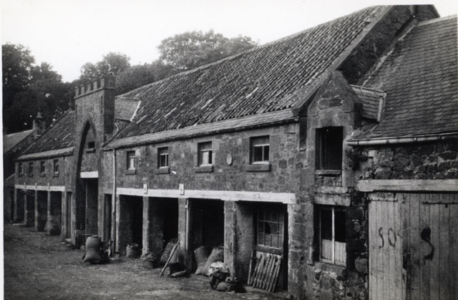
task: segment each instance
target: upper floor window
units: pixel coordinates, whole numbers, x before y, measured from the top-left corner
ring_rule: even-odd
[[[29,162],[28,171],[29,176],[33,176],[34,168],[34,164],[33,162]]]
[[[164,168],[169,166],[169,156],[168,147],[158,148],[158,167],[160,168]]]
[[[41,161],[40,164],[40,174],[45,174],[46,169],[45,162],[46,161]]]
[[[94,149],[95,147],[95,142],[93,141],[89,141],[87,144],[87,148],[90,149]]]
[[[262,137],[257,137],[251,138],[251,161],[253,164],[260,163],[268,163],[269,161],[270,144],[269,143],[269,136],[264,136]]]
[[[343,207],[333,206],[320,206],[319,209],[320,256],[320,260],[324,262],[341,265],[346,265],[346,215]]]
[[[53,160],[53,170],[55,174],[58,174],[59,172],[59,161],[60,160],[57,159]]]
[[[126,152],[127,162],[127,169],[130,170],[135,170],[136,168],[136,152],[134,151],[128,151]]]
[[[22,176],[24,174],[23,165],[22,163],[18,163],[18,172],[19,176]]]
[[[206,165],[212,165],[213,161],[213,159],[212,142],[206,142],[202,143],[198,143],[198,153],[199,157],[198,162],[199,166]]]
[[[343,131],[342,127],[330,127],[326,128],[317,129],[316,134],[316,169],[321,170],[341,170],[342,168],[343,137]]]

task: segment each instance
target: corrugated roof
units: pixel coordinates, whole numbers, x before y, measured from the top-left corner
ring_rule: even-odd
[[[371,7],[281,40],[194,70],[178,74],[127,93],[123,97],[140,99],[142,103],[132,124],[128,125],[117,138],[123,138],[142,135],[247,116],[260,114],[292,108],[297,100],[293,95],[295,91],[313,84],[316,79],[326,71],[358,37],[369,24],[385,12],[386,7]]]
[[[20,132],[19,132],[6,135],[3,136],[3,153],[7,152],[15,146],[26,138],[31,134],[33,133],[33,129]]]
[[[382,62],[362,86],[382,90],[387,93],[385,107],[380,125],[364,138],[383,137],[395,137],[442,133],[458,131],[458,82],[457,17],[453,16],[445,18],[422,22],[413,28],[404,38],[399,40],[391,52],[383,58]]]

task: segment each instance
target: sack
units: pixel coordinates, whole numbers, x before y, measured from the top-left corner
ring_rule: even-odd
[[[47,221],[45,227],[45,231],[47,235],[59,235],[61,230],[60,229],[61,220],[60,216],[50,216]]]
[[[177,243],[177,239],[171,239],[167,244],[161,256],[160,261],[159,260],[160,265],[165,265],[175,244]]]
[[[210,276],[211,275],[209,272],[210,268],[212,263],[219,261],[224,261],[224,254],[223,247],[214,247],[211,254],[208,258],[203,268],[202,269],[202,274],[206,276]]]
[[[92,236],[86,239],[85,250],[86,250],[83,262],[88,262],[92,263],[101,262],[102,258],[100,252],[101,242],[99,237],[97,236]]]
[[[201,246],[194,251],[197,264],[197,269],[195,273],[196,275],[200,275],[203,274],[203,268],[205,265],[208,258],[209,257],[211,252],[211,248],[206,246]]]

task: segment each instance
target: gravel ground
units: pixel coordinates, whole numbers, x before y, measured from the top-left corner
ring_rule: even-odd
[[[59,241],[59,237],[52,237],[36,232],[31,228],[22,227],[5,224],[4,229],[4,273],[5,299],[17,300],[24,299],[165,299],[175,300],[186,299],[207,300],[223,299],[273,300],[286,299],[286,295],[279,293],[271,294],[251,289],[247,293],[219,292],[211,290],[206,277],[194,275],[190,277],[173,279],[166,276],[159,277],[160,269],[149,270],[142,267],[141,260],[137,259],[118,259],[104,265],[92,265],[81,261],[84,250],[73,250],[65,244]]]

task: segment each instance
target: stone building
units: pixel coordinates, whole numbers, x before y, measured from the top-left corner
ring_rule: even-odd
[[[457,184],[457,142],[458,126],[456,17],[440,19],[433,6],[388,6],[368,8],[277,41],[196,69],[178,74],[115,97],[114,78],[108,77],[75,89],[75,111],[69,111],[16,161],[14,219],[42,230],[58,222],[62,238],[74,243],[76,229],[114,241],[115,251],[123,255],[128,244],[138,243],[144,253],[162,251],[165,241],[178,238],[188,269],[194,269],[193,251],[201,245],[224,246],[224,260],[234,276],[247,281],[253,254],[266,253],[279,256],[280,270],[276,290],[285,290],[295,298],[346,299],[396,299],[403,294],[415,300],[426,264],[437,260],[419,257],[418,247],[432,247],[440,254],[439,267],[448,259],[447,274],[435,265],[428,266],[430,296],[438,291],[452,300],[457,291],[452,283],[457,277],[455,217]],[[437,216],[448,215],[448,240],[436,243],[438,226],[432,224],[426,230],[419,220],[420,209],[428,209],[430,221],[442,224]],[[437,272],[447,283],[437,283],[432,276]]]

